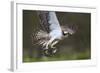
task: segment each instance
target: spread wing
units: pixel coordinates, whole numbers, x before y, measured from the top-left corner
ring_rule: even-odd
[[[31,34],[31,39],[32,45],[40,45],[47,41],[49,38],[49,31],[50,33],[49,26],[49,22],[48,24],[49,16],[49,12],[47,11],[37,11],[37,14],[39,21],[40,24],[39,23],[40,28],[39,26],[39,30],[36,31]]]
[[[58,30],[61,31],[61,28],[58,20],[55,12],[53,11],[38,11],[37,13],[39,17],[40,24],[44,31],[47,31],[45,32],[50,33],[50,31],[54,30]]]
[[[58,20],[55,12],[51,11],[50,13],[49,11],[49,18],[48,23],[50,24],[49,27],[51,31],[56,30],[57,30],[61,31],[61,27],[59,21]]]

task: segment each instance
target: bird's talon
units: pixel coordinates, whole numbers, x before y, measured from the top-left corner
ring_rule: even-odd
[[[52,53],[53,52],[54,55],[57,51],[57,49],[53,49]]]

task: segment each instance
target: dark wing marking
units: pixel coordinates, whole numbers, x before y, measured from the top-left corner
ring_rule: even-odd
[[[40,24],[44,31],[46,31],[48,34],[50,32],[48,20],[49,20],[49,11],[37,11],[37,13],[39,17]]]

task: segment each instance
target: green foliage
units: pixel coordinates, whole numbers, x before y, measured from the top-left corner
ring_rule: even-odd
[[[90,59],[91,58],[91,54],[89,50],[82,52],[77,52],[66,54],[68,53],[64,54],[63,53],[59,55],[57,54],[51,57],[45,57],[37,58],[33,57],[31,59],[28,55],[24,56],[23,61],[24,62],[39,62],[43,61],[41,62],[48,61],[58,61],[71,60],[83,60]]]

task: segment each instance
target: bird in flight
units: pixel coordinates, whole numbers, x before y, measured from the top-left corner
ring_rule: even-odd
[[[40,23],[43,29],[43,30],[38,31],[36,35],[36,39],[38,39],[38,43],[42,45],[42,46],[45,51],[44,52],[47,56],[49,53],[50,48],[52,50],[52,54],[56,53],[57,49],[56,49],[55,45],[61,41],[59,40],[63,40],[63,39],[68,37],[68,36],[73,34],[75,31],[70,28],[66,25],[67,26],[61,26],[57,18],[56,13],[55,11],[38,11],[37,13],[39,17]]]

